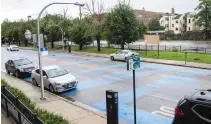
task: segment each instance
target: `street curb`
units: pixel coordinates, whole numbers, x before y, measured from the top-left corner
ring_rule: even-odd
[[[177,64],[169,63],[155,62],[151,61],[141,60],[141,62],[150,63],[160,64],[169,65],[175,66],[186,67],[193,68],[202,69],[211,70],[211,68],[202,67],[194,66],[185,65]],[[80,55],[91,56],[97,57],[110,58],[109,55],[104,54],[104,55],[99,54],[97,55],[91,55],[91,53],[80,52],[82,53],[73,51],[71,53],[76,55]],[[26,50],[30,50],[30,49],[26,48],[28,49]],[[31,51],[32,50],[33,50],[32,48]]]
[[[61,99],[75,106],[85,110],[91,112],[96,115],[100,116],[102,118],[107,119],[106,114],[105,114],[101,111],[92,107],[89,106],[78,101],[75,101],[73,102],[60,96],[50,92],[46,90],[44,91],[47,92],[52,95]],[[26,83],[30,83],[32,82],[28,82],[18,78],[15,79],[22,81]],[[31,85],[37,88],[38,89],[39,89],[41,88],[33,85]],[[2,70],[0,71],[5,73],[7,73]]]
[[[187,65],[183,65],[170,63],[154,62],[152,61],[141,60],[140,62],[150,63],[161,64],[168,65],[177,66],[186,67],[193,68],[202,69],[211,70],[211,68],[201,67],[191,66]]]

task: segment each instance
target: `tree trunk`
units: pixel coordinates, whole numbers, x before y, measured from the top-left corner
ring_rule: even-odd
[[[54,43],[55,42],[51,41],[51,48],[54,48]]]
[[[121,49],[124,49],[124,44],[121,44]]]
[[[96,37],[97,43],[97,47],[98,51],[101,51],[100,44],[100,35],[98,33]]]
[[[25,46],[29,45],[28,44],[28,41],[26,39],[25,41]]]
[[[79,46],[79,50],[82,50],[83,48],[83,44],[80,44]]]

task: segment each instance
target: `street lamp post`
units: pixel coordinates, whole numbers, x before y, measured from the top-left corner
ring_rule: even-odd
[[[40,49],[40,43],[41,45],[40,40],[40,35],[39,37],[40,31],[39,26],[40,18],[42,14],[45,9],[52,5],[59,4],[71,4],[79,6],[84,6],[84,4],[76,3],[68,3],[58,2],[54,2],[56,3],[51,3],[45,6],[40,12],[37,19],[37,28],[38,42],[38,54],[39,62],[40,74],[41,88],[41,98],[39,99],[44,100],[45,100],[44,93],[44,87],[43,80],[42,65],[42,59]]]

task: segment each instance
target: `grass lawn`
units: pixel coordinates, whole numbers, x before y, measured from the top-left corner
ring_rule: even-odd
[[[151,50],[147,51],[147,57],[146,55],[146,51],[135,51],[139,53],[140,53],[141,56],[147,58],[161,59],[172,60],[185,61],[185,53],[183,52],[178,52],[164,51],[160,51],[159,54],[159,58],[158,56],[158,52],[156,51],[149,51]],[[191,62],[206,63],[211,64],[211,54],[195,53],[187,53],[187,61]],[[79,47],[77,46],[72,46],[71,49],[72,51],[85,52],[91,53],[106,54],[110,54],[115,52],[119,50],[120,49],[112,48],[101,48],[101,50],[102,51],[98,52],[96,47],[84,47],[83,50],[79,50]],[[49,51],[62,51],[62,48],[49,48]],[[199,59],[197,60],[193,60],[197,58]],[[67,47],[66,52],[68,49]]]

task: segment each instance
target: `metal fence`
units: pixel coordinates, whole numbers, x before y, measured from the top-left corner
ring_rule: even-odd
[[[138,45],[128,44],[124,46],[127,49],[135,50],[146,51],[153,51],[157,50],[161,51],[165,51],[182,52],[193,52],[198,53],[211,54],[211,46],[209,47],[200,47],[184,46],[178,45],[180,46],[171,45],[173,46],[167,45]],[[56,42],[53,44],[59,48],[62,47],[63,43],[61,42]],[[92,44],[83,45],[86,47],[97,47],[97,44],[95,43],[90,43]],[[110,48],[115,48],[120,49],[121,47],[120,45],[110,44]],[[101,48],[108,48],[109,46],[109,45],[104,43],[103,45],[102,43],[100,44]],[[77,46],[79,45],[72,43],[74,42],[70,43],[72,42],[69,43],[73,46]]]
[[[1,106],[3,107],[7,114],[7,117],[11,116],[13,120],[18,124],[44,124],[44,123],[39,117],[38,118],[36,113],[34,113],[28,108],[16,97],[4,86],[1,86]]]

